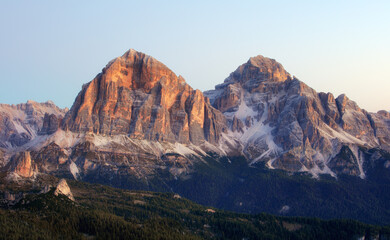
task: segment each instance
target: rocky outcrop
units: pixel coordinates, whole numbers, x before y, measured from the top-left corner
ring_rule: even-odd
[[[376,137],[381,148],[389,152],[390,152],[390,116],[389,112],[385,111],[380,111],[377,113],[370,113],[367,115],[370,121],[370,123],[373,129],[374,129],[374,133]]]
[[[0,168],[3,167],[4,163],[4,150],[0,149]]]
[[[59,128],[61,121],[62,118],[58,118],[58,116],[54,114],[50,114],[46,113],[45,114],[43,121],[42,127],[39,131],[38,134],[41,135],[49,135],[55,133]]]
[[[64,195],[70,199],[70,200],[75,201],[74,197],[65,179],[61,179],[58,184],[55,191],[54,192],[55,195],[57,196],[61,194],[62,195]]]
[[[205,92],[214,107],[223,112],[227,119],[230,130],[229,136],[238,139],[244,146],[244,153],[252,165],[262,160],[271,168],[283,169],[289,171],[309,171],[316,175],[320,173],[342,173],[364,177],[364,171],[356,165],[362,163],[361,154],[357,147],[389,149],[389,141],[390,119],[387,112],[369,113],[359,108],[357,104],[343,95],[336,98],[330,93],[318,93],[296,78],[289,75],[280,64],[273,60],[258,55],[242,65],[225,80],[223,84],[217,85],[214,90]],[[346,154],[347,149],[342,146],[351,146],[354,151],[350,151]],[[350,156],[344,160],[343,155]]]
[[[339,174],[345,174],[349,175],[358,176],[360,175],[359,165],[358,160],[353,153],[349,147],[345,146],[343,146],[338,154],[333,158],[329,161],[328,166],[334,173]]]
[[[47,134],[48,133],[53,133],[55,130],[54,118],[61,119],[67,111],[67,109],[59,109],[54,103],[50,101],[43,103],[39,103],[29,100],[27,103],[23,104],[14,105],[0,104],[0,147],[5,148],[11,148],[21,146],[25,144],[36,137],[39,132]],[[46,113],[49,116],[45,119]]]
[[[152,179],[162,175],[177,178],[193,172],[193,164],[196,159],[204,157],[201,152],[196,152],[187,147],[183,144],[132,139],[126,136],[95,136],[86,141],[81,142],[74,146],[70,158],[71,162],[70,169],[75,179],[91,179],[105,181],[116,181],[122,186],[126,186],[128,178],[143,179]]]
[[[38,167],[39,172],[46,172],[48,173],[57,171],[65,167],[62,165],[65,165],[68,161],[68,156],[64,149],[63,149],[55,143],[53,142],[36,151],[33,151],[30,153],[32,157],[36,163]]]
[[[13,172],[24,178],[29,178],[33,176],[37,171],[37,166],[31,157],[30,152],[26,151],[27,152],[21,152],[13,156],[13,158],[10,163],[10,167],[8,168],[10,172]]]
[[[163,64],[151,57],[133,50],[129,50],[122,56],[111,61],[95,79],[83,86],[82,90],[77,97],[70,111],[65,117],[63,128],[76,132],[91,132],[106,135],[126,134],[133,138],[162,141],[199,144],[204,141],[218,143],[221,133],[225,131],[225,118],[221,113],[212,107],[201,91],[192,89],[181,76],[177,76]]]

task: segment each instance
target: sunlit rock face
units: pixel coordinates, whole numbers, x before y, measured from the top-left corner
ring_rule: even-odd
[[[64,195],[70,199],[70,200],[75,201],[74,197],[65,179],[61,179],[58,184],[54,193],[57,197],[60,194]]]
[[[212,107],[201,91],[192,89],[181,76],[177,76],[164,65],[155,59],[142,53],[130,50],[122,56],[111,61],[96,78],[83,86],[63,124],[63,128],[76,132],[90,132],[109,135],[122,134],[127,134],[132,138],[196,144],[206,140],[212,143],[218,143],[221,134],[225,129],[225,118],[221,113]]]
[[[368,113],[344,95],[335,98],[331,93],[318,93],[291,75],[275,60],[259,56],[251,58],[213,90],[203,93],[190,87],[184,80],[154,58],[130,49],[124,55],[113,60],[90,82],[83,86],[70,111],[56,107],[52,102],[38,103],[31,101],[25,104],[13,105],[0,104],[0,167],[14,172],[16,177],[33,177],[35,173],[105,182],[114,179],[122,186],[127,184],[129,176],[147,180],[162,174],[178,179],[194,172],[195,161],[203,161],[211,156],[245,156],[250,164],[265,163],[268,167],[294,172],[306,171],[316,176],[323,173],[335,175],[344,174],[365,177],[365,167],[372,161],[381,160],[386,154],[383,150],[390,151],[390,116],[389,112]],[[383,162],[385,168],[390,164]]]
[[[63,117],[67,111],[67,109],[61,109],[52,102],[50,101],[43,103],[38,103],[30,100],[26,103],[16,105],[0,104],[0,147],[5,148],[11,148],[23,145],[35,138],[39,134],[50,134],[56,131],[56,128],[58,128],[59,122]]]
[[[348,99],[345,95],[341,95],[335,99],[331,93],[319,93],[286,72],[281,64],[272,59],[261,56],[257,56],[242,65],[235,71],[221,84],[216,86],[214,90],[205,92],[214,107],[223,112],[227,119],[230,130],[229,136],[240,140],[244,146],[244,153],[252,164],[264,160],[270,168],[276,168],[294,172],[299,171],[308,171],[314,174],[323,173],[342,173],[364,177],[362,165],[364,161],[360,147],[389,149],[389,115],[383,112],[377,114],[369,113],[359,108],[356,103]],[[347,159],[340,158],[343,146],[350,146],[349,150],[353,156],[349,155]]]
[[[26,151],[25,152],[21,152],[15,155],[12,160],[10,168],[9,167],[10,172],[13,172],[19,175],[19,176],[27,178],[32,177],[37,170],[37,167],[31,157],[30,152]]]

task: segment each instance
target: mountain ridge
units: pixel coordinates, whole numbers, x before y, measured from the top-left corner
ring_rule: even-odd
[[[209,97],[211,104],[225,114],[231,127],[230,136],[238,138],[244,145],[244,154],[252,164],[265,160],[270,168],[279,168],[289,171],[307,171],[316,176],[320,173],[328,173],[335,176],[337,171],[329,168],[328,163],[341,149],[345,145],[349,145],[356,159],[354,163],[359,170],[350,173],[364,178],[364,171],[362,167],[363,160],[359,158],[360,151],[359,147],[383,148],[388,151],[390,144],[388,137],[390,126],[383,114],[371,114],[359,108],[357,104],[349,99],[343,94],[336,98],[330,93],[319,93],[288,73],[284,70],[283,66],[275,61],[258,55],[240,66],[225,79],[224,83],[217,85],[214,90],[206,91],[205,95]],[[271,73],[276,72],[276,78]]]
[[[379,190],[381,186],[385,188],[390,185],[390,114],[384,111],[368,113],[344,95],[335,98],[332,93],[319,93],[288,73],[278,61],[258,55],[241,65],[213,90],[202,92],[191,88],[182,77],[177,75],[159,61],[145,54],[130,50],[113,60],[91,81],[84,85],[69,111],[58,108],[50,102],[42,105],[30,103],[32,111],[16,109],[15,116],[4,110],[13,107],[0,105],[0,177],[6,184],[28,184],[38,181],[44,176],[53,176],[125,188],[159,191],[176,191],[205,204],[215,205],[239,211],[280,211],[285,206],[294,206],[293,211],[311,213],[289,198],[301,199],[318,208],[317,199],[324,201],[326,207],[333,207],[331,200],[337,202],[336,212],[351,211],[348,194],[358,197],[355,208],[365,210],[366,203],[361,205],[361,196],[367,194],[367,198],[376,203],[376,211],[387,205],[382,200],[388,196]],[[306,175],[317,179],[305,180],[304,186],[297,186],[297,179],[278,175],[279,171],[296,176]],[[380,214],[383,221],[389,220],[388,212],[384,210],[379,213],[372,210],[366,220],[375,221],[375,214]],[[269,200],[263,198],[259,189],[269,194],[277,203],[268,202],[264,209],[257,206]],[[305,193],[312,191],[313,196],[296,197],[289,189]],[[312,186],[326,186],[330,198]],[[338,192],[347,199],[335,200],[333,194]],[[349,180],[354,185],[350,191],[345,185]],[[345,212],[348,216],[365,218],[350,212]],[[325,209],[321,208],[320,216],[328,216]],[[370,188],[375,189],[374,193],[364,193]],[[280,196],[271,188],[281,189]],[[362,191],[355,185],[365,185]],[[327,181],[329,175],[337,180]],[[267,176],[273,170],[275,175]]]
[[[330,93],[319,93],[288,73],[276,60],[259,55],[251,58],[245,63],[241,65],[213,90],[202,92],[192,89],[182,77],[178,76],[162,63],[152,57],[131,48],[121,56],[110,61],[91,82],[84,84],[70,111],[60,109],[50,102],[40,104],[30,101],[25,104],[36,110],[38,119],[34,126],[34,131],[27,130],[28,134],[22,135],[10,145],[10,138],[17,136],[9,133],[20,131],[21,127],[7,127],[4,123],[0,130],[8,135],[1,145],[5,150],[13,144],[21,148],[37,135],[54,136],[54,140],[67,135],[55,133],[61,129],[79,134],[88,135],[115,136],[126,135],[131,139],[177,143],[188,145],[203,146],[203,151],[210,151],[220,154],[245,155],[250,165],[264,161],[269,168],[276,168],[294,172],[305,171],[317,176],[324,173],[336,176],[338,171],[336,166],[346,164],[336,155],[342,150],[351,153],[351,171],[340,171],[365,178],[361,148],[381,148],[390,152],[390,115],[384,111],[369,113],[342,94],[336,98]],[[16,108],[2,103],[0,111],[6,124],[12,114],[3,109]],[[24,104],[16,107],[22,109]],[[75,147],[68,144],[67,148]],[[53,140],[40,140],[44,142]]]

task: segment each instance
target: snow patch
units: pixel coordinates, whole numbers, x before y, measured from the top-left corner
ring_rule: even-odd
[[[390,168],[390,161],[386,161],[384,164],[385,169],[386,168]]]
[[[284,205],[279,211],[280,214],[285,214],[289,212],[290,211],[290,207],[288,205]]]
[[[243,91],[241,91],[241,101],[238,109],[234,114],[235,117],[239,119],[243,122],[245,122],[245,120],[248,116],[253,117],[257,116],[257,112],[252,109],[252,108],[247,105],[245,99]]]
[[[355,146],[350,146],[350,148],[352,152],[357,160],[358,165],[360,174],[359,175],[359,176],[361,179],[365,179],[366,177],[363,169],[364,157],[363,153],[359,150],[358,146],[357,146],[353,145]]]
[[[275,163],[276,158],[274,158],[272,159],[268,161],[267,160],[266,166],[270,169],[275,169],[273,166],[274,161]],[[254,163],[260,160],[261,159],[256,159],[256,161],[254,161]],[[251,164],[253,164],[252,162]]]
[[[183,156],[190,156],[192,155],[200,157],[200,155],[199,154],[195,152],[191,149],[187,147],[182,144],[178,143],[175,143],[174,146],[173,150],[174,152],[179,154]]]
[[[17,120],[15,120],[12,122],[16,130],[19,134],[24,133],[26,133],[27,132],[25,128],[23,127],[22,123]]]
[[[324,135],[331,139],[339,139],[343,141],[341,142],[348,143],[352,143],[361,145],[365,145],[365,142],[364,142],[357,138],[351,135],[346,132],[341,130],[340,132],[336,131],[327,125],[324,125],[324,128],[318,128]]]
[[[325,166],[321,169],[318,165],[316,165],[312,168],[307,170],[307,172],[311,174],[315,179],[319,178],[319,175],[322,174],[327,174],[331,175],[331,176],[336,178],[337,176],[328,166],[324,165]]]
[[[73,176],[75,180],[78,180],[80,173],[79,175],[79,170],[76,164],[72,161],[71,162],[69,166],[69,169]]]
[[[237,139],[234,135],[234,133],[230,131],[227,132],[229,133],[222,133],[219,143],[218,147],[215,146],[209,143],[209,149],[213,150],[212,151],[217,153],[222,156],[227,156],[230,151],[237,149],[241,149],[243,148]]]
[[[82,138],[83,134],[74,133],[69,131],[64,131],[60,129],[54,133],[55,134],[51,135],[50,140],[54,141],[54,142],[62,148],[69,148],[74,146],[79,143],[80,139]]]

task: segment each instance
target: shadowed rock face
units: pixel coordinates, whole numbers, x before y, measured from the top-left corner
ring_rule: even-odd
[[[216,144],[225,128],[225,118],[220,112],[214,109],[199,90],[193,90],[182,77],[176,75],[163,64],[151,57],[133,50],[129,50],[122,56],[111,61],[96,78],[83,87],[69,113],[65,118],[63,128],[76,132],[91,132],[110,135],[121,134],[129,134],[131,138],[187,143],[191,142],[197,144],[205,140]]]
[[[382,112],[377,114],[369,113],[359,108],[356,103],[348,99],[344,94],[335,99],[331,93],[318,93],[299,80],[290,76],[281,65],[274,60],[258,55],[242,65],[225,80],[223,84],[217,85],[214,90],[205,92],[214,107],[223,112],[226,117],[231,130],[230,135],[239,139],[244,144],[244,153],[251,162],[266,161],[269,167],[282,169],[290,171],[310,171],[314,173],[333,173],[326,163],[337,157],[331,164],[335,172],[365,177],[360,164],[365,160],[358,157],[362,155],[358,146],[364,146],[370,148],[379,147],[388,151],[390,145],[389,136],[390,125],[388,113]],[[349,156],[343,164],[340,151],[344,146],[351,146],[353,157]]]
[[[40,135],[45,135],[45,134],[49,135],[54,133],[58,130],[62,118],[58,118],[55,114],[51,114],[45,113],[43,120],[43,124],[42,127],[38,133]]]
[[[358,176],[360,175],[358,160],[353,153],[349,147],[345,146],[343,146],[340,151],[334,158],[329,161],[328,166],[331,170],[337,174],[344,174]]]
[[[50,101],[43,103],[38,103],[30,100],[26,103],[15,105],[0,104],[0,147],[9,148],[20,146],[25,144],[37,136],[37,134],[50,134],[56,131],[58,127],[58,123],[63,117],[67,111],[67,109],[61,109]]]
[[[43,147],[37,151],[31,151],[30,154],[35,163],[37,164],[39,173],[40,172],[58,172],[62,170],[62,169],[66,167],[64,166],[68,161],[68,157],[64,149],[63,149],[53,142],[47,145],[48,146]]]

